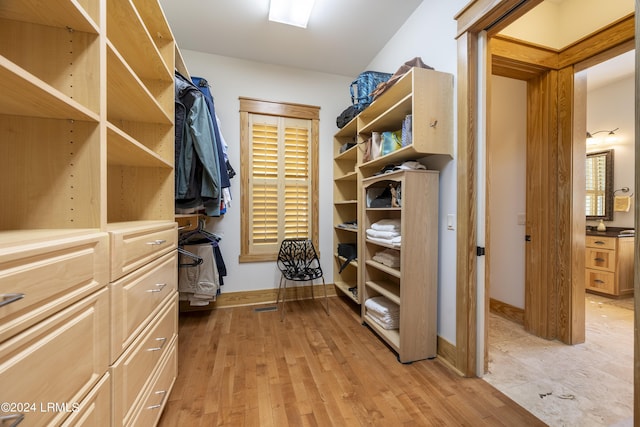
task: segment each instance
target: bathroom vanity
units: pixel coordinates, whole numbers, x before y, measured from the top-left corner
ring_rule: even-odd
[[[585,289],[590,292],[616,297],[632,295],[634,291],[633,279],[634,265],[634,243],[635,235],[632,230],[616,228],[609,228],[605,231],[587,230],[585,243],[586,271]]]

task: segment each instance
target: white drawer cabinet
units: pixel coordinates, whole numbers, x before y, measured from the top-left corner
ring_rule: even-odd
[[[76,409],[82,411],[81,403],[107,371],[108,363],[108,335],[109,325],[108,292],[107,287],[87,297],[0,344],[0,402],[28,403],[34,406],[22,408],[24,419],[24,426],[39,425],[58,425]],[[54,409],[49,404],[58,404]],[[3,416],[11,415],[3,412]]]
[[[116,425],[126,425],[130,423],[140,401],[144,399],[143,394],[157,374],[164,356],[174,349],[178,328],[177,324],[178,316],[178,294],[174,292],[164,304],[160,312],[147,322],[148,325],[115,363],[111,367],[113,387],[113,419]]]
[[[165,358],[161,362],[160,366],[149,387],[148,387],[135,411],[130,423],[127,425],[144,427],[155,425],[159,419],[177,376],[177,336],[172,344],[171,343]]]
[[[177,292],[177,253],[173,251],[151,262],[138,270],[110,284],[112,325],[111,334],[111,360],[114,361],[127,348],[149,321],[153,318],[152,314],[156,314],[161,307],[162,301],[166,300],[167,296]]]
[[[111,407],[111,378],[109,373],[105,373],[98,383],[80,403],[77,411],[73,412],[65,421],[62,425],[64,427],[93,427],[106,425],[110,419]]]
[[[108,249],[107,234],[93,231],[81,232],[60,232],[53,235],[49,232],[33,233],[34,240],[14,245],[7,236],[5,245],[0,247],[0,342],[33,325],[65,307],[106,285],[108,276]]]
[[[114,281],[139,268],[161,255],[177,248],[177,226],[176,222],[160,221],[147,221],[143,222],[121,223],[110,225],[108,230],[111,236],[111,275],[110,280]]]

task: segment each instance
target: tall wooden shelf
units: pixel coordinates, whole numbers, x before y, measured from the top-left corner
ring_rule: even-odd
[[[338,255],[337,250],[338,243],[350,243],[357,244],[358,236],[357,228],[344,228],[343,224],[357,221],[359,192],[358,190],[359,174],[357,167],[360,155],[357,143],[357,120],[353,120],[334,135],[334,206],[333,210],[334,238],[334,285],[356,303],[360,303],[359,293],[352,290],[358,288],[358,261],[356,260],[350,262],[340,274],[339,269],[346,260]],[[357,144],[345,150],[344,149],[345,144]]]
[[[0,398],[10,401],[21,396],[28,401],[81,403],[80,413],[25,414],[26,424],[53,424],[82,419],[88,425],[155,424],[162,410],[146,411],[158,388],[169,392],[176,376],[177,294],[177,227],[174,221],[174,75],[177,47],[158,0],[25,0],[0,3],[0,190],[9,202],[0,206],[0,382],[17,385],[0,393]],[[48,372],[70,372],[64,387],[41,387]],[[151,357],[144,344],[157,332],[167,341]],[[26,375],[28,369],[37,369],[43,376]],[[75,351],[71,341],[86,349]],[[127,365],[139,370],[128,375]],[[7,302],[6,295],[20,295]],[[14,355],[25,350],[24,359]]]
[[[362,319],[398,353],[398,360],[404,363],[435,357],[437,350],[437,295],[438,249],[438,171],[405,170],[363,179],[363,201],[371,189],[386,187],[390,184],[399,185],[402,191],[401,207],[372,208],[363,205],[362,226],[365,231],[381,219],[395,219],[400,221],[401,244],[397,245],[373,241],[363,232],[359,242],[363,249],[364,269],[363,303],[373,297],[382,295],[400,308],[399,327],[388,329],[384,328],[369,315],[366,304],[362,304]],[[400,267],[391,267],[376,261],[373,256],[387,248],[398,252],[400,261]]]
[[[414,314],[421,309],[429,311],[428,316],[435,316],[435,306],[431,307],[431,300],[416,299],[414,304],[406,305],[405,300],[419,295],[412,295],[413,290],[406,291],[404,297],[399,290],[399,282],[410,283],[404,274],[371,261],[370,252],[373,245],[365,240],[365,224],[370,224],[371,219],[382,215],[415,218],[406,208],[380,211],[368,209],[364,206],[363,186],[371,179],[378,180],[375,175],[385,166],[391,164],[397,165],[408,160],[421,160],[429,156],[453,157],[453,78],[451,74],[414,67],[349,123],[334,135],[334,248],[340,243],[358,243],[358,260],[352,262],[342,273],[338,272],[343,260],[335,254],[334,273],[334,282],[337,288],[362,306],[363,321],[367,321],[364,310],[365,299],[372,295],[384,295],[404,307],[403,327],[401,331],[389,332],[374,325],[370,326],[397,351],[401,361],[415,360],[436,355],[432,348],[407,348],[407,342],[413,340],[422,341],[423,335],[408,323]],[[364,162],[364,142],[375,132],[396,131],[402,129],[402,122],[408,114],[412,116],[411,143],[386,155]],[[420,218],[433,224],[438,223],[437,198],[428,200],[435,208],[435,213],[428,218],[417,215],[416,222]],[[358,228],[346,230],[338,225],[357,218]],[[340,152],[340,147],[347,142],[356,142],[356,146],[345,152]],[[437,233],[435,243],[427,242],[437,260]],[[421,315],[417,314],[416,323],[424,325],[425,321]],[[413,243],[424,236],[419,233],[409,240]],[[416,266],[422,266],[422,260],[407,258],[415,261]],[[350,289],[357,288],[357,298],[352,295]],[[435,188],[437,194],[437,174]],[[437,273],[437,262],[434,268]]]

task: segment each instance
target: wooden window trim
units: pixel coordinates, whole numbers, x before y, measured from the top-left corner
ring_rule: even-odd
[[[318,180],[319,172],[319,113],[320,107],[300,104],[276,102],[240,97],[240,145],[241,151],[240,170],[241,192],[241,251],[239,257],[240,263],[276,261],[278,253],[260,254],[252,253],[249,236],[250,224],[250,217],[248,208],[250,204],[249,195],[250,178],[249,173],[251,161],[249,157],[250,148],[249,119],[250,114],[259,114],[311,120],[311,163],[310,167],[312,196],[311,205],[311,238],[316,248],[319,249],[319,232],[318,228],[319,218],[319,184]]]

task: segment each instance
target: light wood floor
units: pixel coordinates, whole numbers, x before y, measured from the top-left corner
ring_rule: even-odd
[[[352,306],[345,299],[334,297],[330,299],[331,314],[327,317],[320,300],[288,302],[285,322],[281,324],[279,311],[256,312],[253,307],[226,308],[208,312],[181,314],[179,332],[179,374],[160,422],[160,426],[321,426],[359,426],[363,425],[398,426],[456,426],[535,426],[544,424],[482,379],[460,377],[437,359],[416,362],[406,365],[397,362],[395,354],[366,327],[361,325]]]

